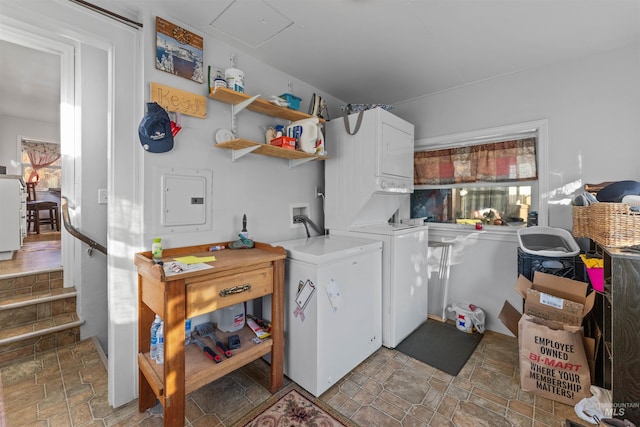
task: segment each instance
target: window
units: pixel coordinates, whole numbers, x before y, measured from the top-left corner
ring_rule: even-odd
[[[416,141],[414,161],[415,170],[414,179],[415,189],[410,198],[410,218],[424,218],[425,222],[472,225],[478,222],[491,226],[520,226],[526,224],[530,211],[546,211],[546,202],[543,197],[545,164],[546,142],[546,120],[469,133]],[[540,215],[539,224],[546,223],[546,215]]]
[[[22,159],[21,157],[23,176],[24,180],[28,182],[37,182],[37,190],[44,190],[50,188],[60,188],[61,166],[60,145],[56,143],[23,139],[21,143],[22,151]]]

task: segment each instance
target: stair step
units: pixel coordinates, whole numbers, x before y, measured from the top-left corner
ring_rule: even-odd
[[[74,297],[78,296],[75,287],[65,288],[52,289],[39,293],[15,295],[1,299],[0,302],[0,311],[24,307],[41,303],[55,301]]]
[[[17,327],[23,325],[30,325],[38,321],[42,321],[54,316],[72,313],[76,313],[76,301],[77,293],[74,287],[60,288],[51,289],[31,294],[17,294],[6,297],[0,300],[0,323],[5,328]]]
[[[36,337],[38,337],[72,328],[84,324],[84,321],[79,319],[76,313],[67,313],[54,316],[34,322],[14,327],[4,328],[0,331],[0,346],[14,343]]]
[[[80,326],[84,324],[84,320],[79,319],[75,312],[57,315],[28,324],[0,329],[0,366],[18,358],[29,356],[38,352],[54,348],[80,340]]]

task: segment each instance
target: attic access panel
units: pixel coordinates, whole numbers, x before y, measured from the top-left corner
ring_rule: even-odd
[[[215,29],[253,48],[257,48],[282,31],[291,26],[294,22],[264,1],[233,0],[209,25]]]

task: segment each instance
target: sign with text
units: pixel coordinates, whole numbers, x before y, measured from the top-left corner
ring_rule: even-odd
[[[156,102],[168,111],[173,112],[177,112],[183,114],[200,118],[206,118],[206,97],[156,83],[151,83],[151,102]]]
[[[547,398],[553,400],[573,406],[583,399],[591,396],[590,388],[591,382],[590,370],[583,340],[583,333],[580,327],[556,324],[557,329],[546,326],[544,320],[540,320],[525,314],[520,320],[518,333],[520,368],[520,384],[522,389]]]

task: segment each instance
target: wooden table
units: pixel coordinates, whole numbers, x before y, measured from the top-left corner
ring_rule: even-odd
[[[164,407],[164,426],[183,426],[185,421],[185,395],[271,352],[271,377],[270,390],[273,394],[283,386],[284,322],[284,261],[287,253],[283,248],[257,242],[254,248],[208,252],[210,246],[223,245],[228,248],[229,241],[196,246],[167,249],[163,250],[163,263],[169,264],[177,257],[193,255],[198,257],[215,256],[216,260],[207,264],[214,268],[165,275],[163,267],[153,263],[151,251],[136,253],[134,261],[138,269],[139,405],[140,412],[154,406],[157,398]],[[233,351],[233,356],[217,364],[207,358],[200,348],[194,344],[185,346],[185,319],[191,318],[269,294],[273,300],[271,318],[272,328],[271,337],[256,344],[250,340],[256,335],[247,327],[236,333],[241,337],[241,348]],[[150,326],[156,313],[164,320],[165,340],[165,360],[163,365],[159,365],[149,358],[150,340]],[[228,334],[217,331],[216,336],[224,342]],[[215,349],[215,345],[207,338],[202,338],[203,343]]]

